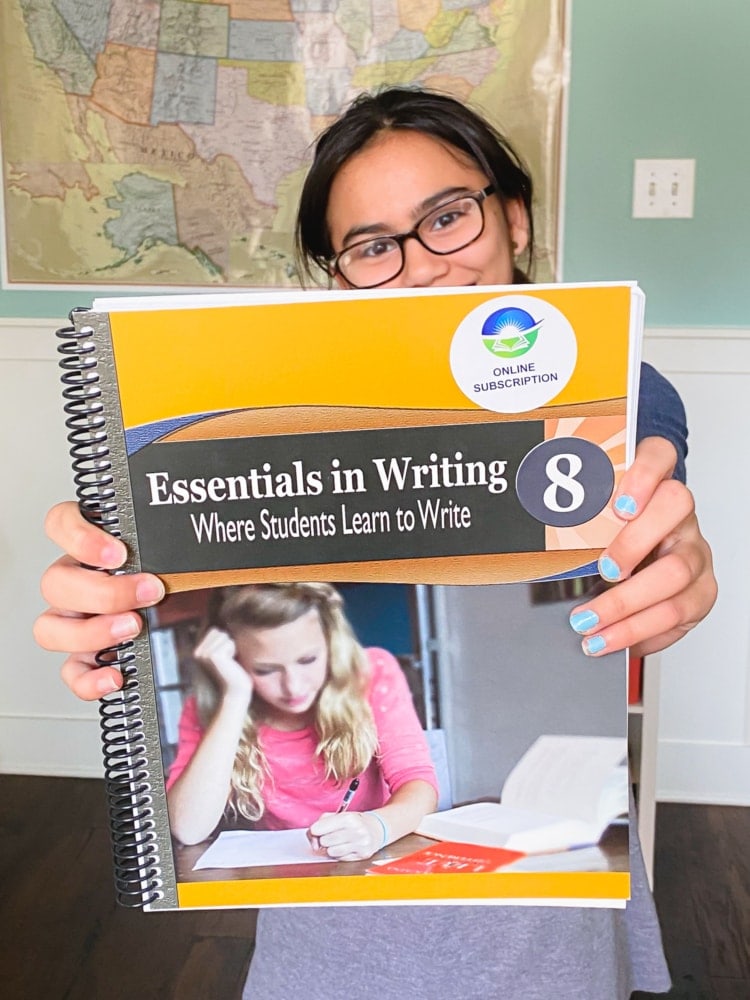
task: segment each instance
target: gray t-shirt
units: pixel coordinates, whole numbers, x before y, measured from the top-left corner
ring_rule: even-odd
[[[631,899],[624,910],[570,907],[433,905],[427,906],[339,907],[271,909],[260,912],[256,949],[243,994],[243,1000],[286,1000],[301,995],[307,1000],[628,1000],[632,991],[667,992],[671,986],[656,916],[635,831],[631,829]]]

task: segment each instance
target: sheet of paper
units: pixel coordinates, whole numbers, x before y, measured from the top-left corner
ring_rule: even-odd
[[[304,828],[280,831],[230,831],[221,833],[194,865],[193,870],[213,868],[233,868],[329,862],[335,860],[325,855],[315,854],[308,840]]]

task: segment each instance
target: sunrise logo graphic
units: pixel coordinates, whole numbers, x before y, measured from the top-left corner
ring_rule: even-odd
[[[533,347],[537,339],[542,320],[537,321],[526,310],[516,307],[506,307],[495,311],[488,316],[484,322],[481,331],[482,341],[493,356],[505,359],[511,359],[523,356]]]

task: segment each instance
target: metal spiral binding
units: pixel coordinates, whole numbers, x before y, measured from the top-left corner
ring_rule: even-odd
[[[122,689],[101,699],[100,710],[106,788],[118,903],[130,907],[141,907],[162,898],[158,848],[153,814],[149,766],[144,739],[134,643],[127,641],[99,651],[96,664],[119,667],[123,677]],[[119,521],[97,362],[93,328],[69,326],[57,331],[61,360],[64,406],[76,493],[83,517],[120,538]],[[75,314],[87,311],[75,308],[68,316],[72,325]]]

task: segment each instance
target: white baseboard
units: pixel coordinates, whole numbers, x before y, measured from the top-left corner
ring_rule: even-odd
[[[743,744],[703,743],[663,740],[659,742],[658,759],[657,796],[658,801],[741,806],[750,806],[750,746]]]

